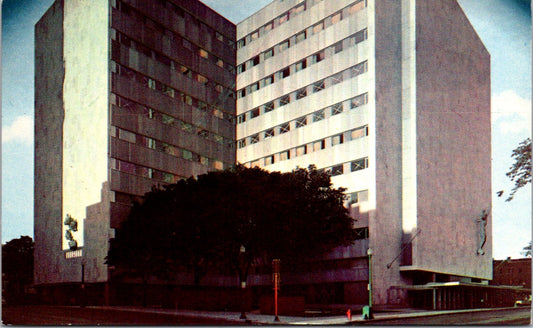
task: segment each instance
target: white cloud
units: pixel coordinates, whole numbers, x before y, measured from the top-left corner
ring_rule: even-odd
[[[2,127],[2,143],[15,142],[23,143],[29,145],[33,144],[34,132],[34,125],[33,118],[27,115],[23,115],[15,118],[11,125]]]
[[[512,133],[517,134],[526,132],[527,133],[531,133],[531,101],[532,100],[520,97],[514,90],[507,90],[492,97],[492,120],[496,128],[504,134]]]

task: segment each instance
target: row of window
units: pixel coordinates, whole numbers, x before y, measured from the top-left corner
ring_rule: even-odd
[[[284,106],[290,103],[301,99],[311,94],[316,93],[342,82],[358,76],[366,72],[368,68],[367,60],[352,67],[334,74],[304,87],[291,93],[287,94],[241,114],[237,118],[238,124],[240,124],[266,113],[270,112],[277,108]]]
[[[111,169],[121,172],[139,176],[150,179],[157,180],[167,183],[174,183],[178,181],[183,178],[179,176],[172,173],[166,172],[143,166],[129,162],[124,161],[113,158],[111,158]]]
[[[210,104],[209,105],[205,102],[186,94],[160,82],[131,69],[113,62],[114,64],[114,71],[118,74],[138,83],[146,87],[160,92],[172,98],[180,100],[183,103],[195,107],[216,117],[233,123],[235,116],[218,108],[216,105]]]
[[[368,136],[368,126],[364,126],[351,130],[318,140],[283,151],[279,153],[273,154],[267,156],[244,164],[247,166],[253,167],[255,166],[262,167],[286,160],[305,155],[310,153],[315,152],[338,145],[367,136]]]
[[[216,37],[214,38],[226,45],[234,47],[234,43],[231,38],[225,36],[218,31],[210,27],[197,18],[176,5],[172,1],[160,0],[156,0],[162,8],[175,13],[180,18],[197,26],[201,32],[202,35],[210,35]],[[169,30],[166,27],[141,13],[136,9],[127,4],[119,0],[117,2],[116,8],[123,13],[134,18],[138,21],[144,22],[144,25],[161,33],[164,34],[165,30]]]
[[[347,100],[319,110],[307,115],[303,116],[292,121],[286,122],[280,125],[263,131],[245,138],[238,140],[237,144],[239,149],[266,139],[289,132],[292,130],[309,125],[307,124],[318,122],[330,117],[337,115],[343,112],[345,107],[352,109],[359,107],[367,103],[368,101],[367,93],[363,94]]]
[[[211,81],[205,76],[192,70],[186,66],[182,65],[167,57],[151,50],[145,46],[128,38],[123,34],[119,33],[119,38],[121,43],[146,56],[157,61],[162,64],[167,65],[170,69],[174,70],[200,84],[213,87],[215,91],[224,96],[235,98],[234,91],[219,84],[214,81]],[[170,92],[173,93],[172,88],[168,87]]]
[[[208,167],[211,169],[222,170],[223,168],[223,162],[219,160],[200,155],[194,152],[148,137],[141,135],[116,127],[112,127],[111,132],[111,137],[117,137],[120,139],[130,143],[139,145],[146,148],[156,150],[165,153],[174,157],[181,158],[190,161],[199,163]]]
[[[273,20],[269,22],[237,41],[237,49],[241,48],[253,41],[258,39],[264,36],[275,28],[279,26],[307,10],[323,0],[305,0],[282,14]],[[366,1],[361,0],[356,3],[346,7],[334,14],[328,17],[309,28],[317,30],[313,33],[318,33],[321,29],[326,28],[336,23],[342,19],[342,17],[346,17],[358,11],[366,6]],[[321,28],[314,27],[320,24]]]
[[[214,141],[219,144],[224,144],[232,149],[234,143],[233,140],[224,137],[213,132],[209,131],[200,125],[194,125],[176,118],[172,116],[141,105],[120,96],[116,96],[115,104],[123,109],[127,110],[129,114],[145,116],[151,119],[154,119],[164,124],[178,128],[186,132],[200,136],[208,140]],[[207,122],[196,122],[205,126]]]
[[[367,30],[366,28],[338,42],[333,45],[323,49],[314,54],[280,70],[269,76],[253,83],[237,91],[238,98],[241,98],[251,93],[281,80],[327,58],[332,56],[367,39]]]
[[[191,69],[186,66],[179,63],[162,53],[155,51],[149,47],[139,42],[132,39],[123,33],[112,29],[112,39],[136,51],[141,54],[173,69],[182,72]],[[198,56],[210,61],[219,67],[228,71],[232,74],[235,74],[234,66],[225,62],[218,57],[209,53],[201,47],[194,46],[194,50],[192,44],[184,39],[184,44],[182,45],[190,50],[196,52]]]

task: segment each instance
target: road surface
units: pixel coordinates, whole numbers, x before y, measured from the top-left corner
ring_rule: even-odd
[[[144,326],[157,325],[171,326],[174,325],[233,325],[242,323],[217,319],[182,317],[173,315],[111,310],[105,309],[70,307],[38,306],[2,306],[2,323],[16,325],[79,325],[104,325],[108,326],[117,325],[140,325]]]
[[[363,324],[377,325],[381,326],[386,325],[529,325],[531,321],[531,307],[523,307],[525,308],[520,308],[501,310],[474,312],[460,313],[420,317],[415,317],[391,320],[373,320],[365,322]]]

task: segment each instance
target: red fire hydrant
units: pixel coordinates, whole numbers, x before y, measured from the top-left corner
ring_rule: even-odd
[[[346,312],[347,317],[350,322],[352,319],[351,309],[348,309]]]

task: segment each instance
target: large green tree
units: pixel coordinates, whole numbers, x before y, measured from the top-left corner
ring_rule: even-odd
[[[33,283],[34,253],[34,243],[31,237],[27,236],[22,236],[19,238],[13,239],[2,246],[2,268],[3,280],[5,284],[4,294],[3,297],[10,303],[20,303],[24,301],[25,297],[24,288]]]
[[[355,237],[351,219],[344,205],[343,188],[333,188],[328,173],[318,171],[312,166],[307,169],[297,169],[289,173],[270,172],[257,168],[246,168],[240,164],[228,170],[212,172],[155,189],[145,195],[143,203],[134,205],[128,218],[117,231],[116,236],[112,241],[107,260],[109,264],[122,265],[138,271],[143,271],[145,276],[159,275],[167,270],[189,270],[194,273],[196,284],[209,269],[215,268],[217,272],[238,274],[241,281],[246,281],[249,270],[254,263],[267,265],[273,258],[279,258],[286,263],[296,263],[320,253],[326,252],[337,246],[351,244]]]
[[[511,201],[514,197],[517,190],[523,187],[529,183],[531,183],[531,155],[532,157],[531,148],[531,138],[527,138],[519,144],[519,146],[515,149],[513,151],[511,156],[515,161],[506,174],[515,184],[511,192],[506,201]],[[503,191],[498,194],[500,195],[503,194]]]

